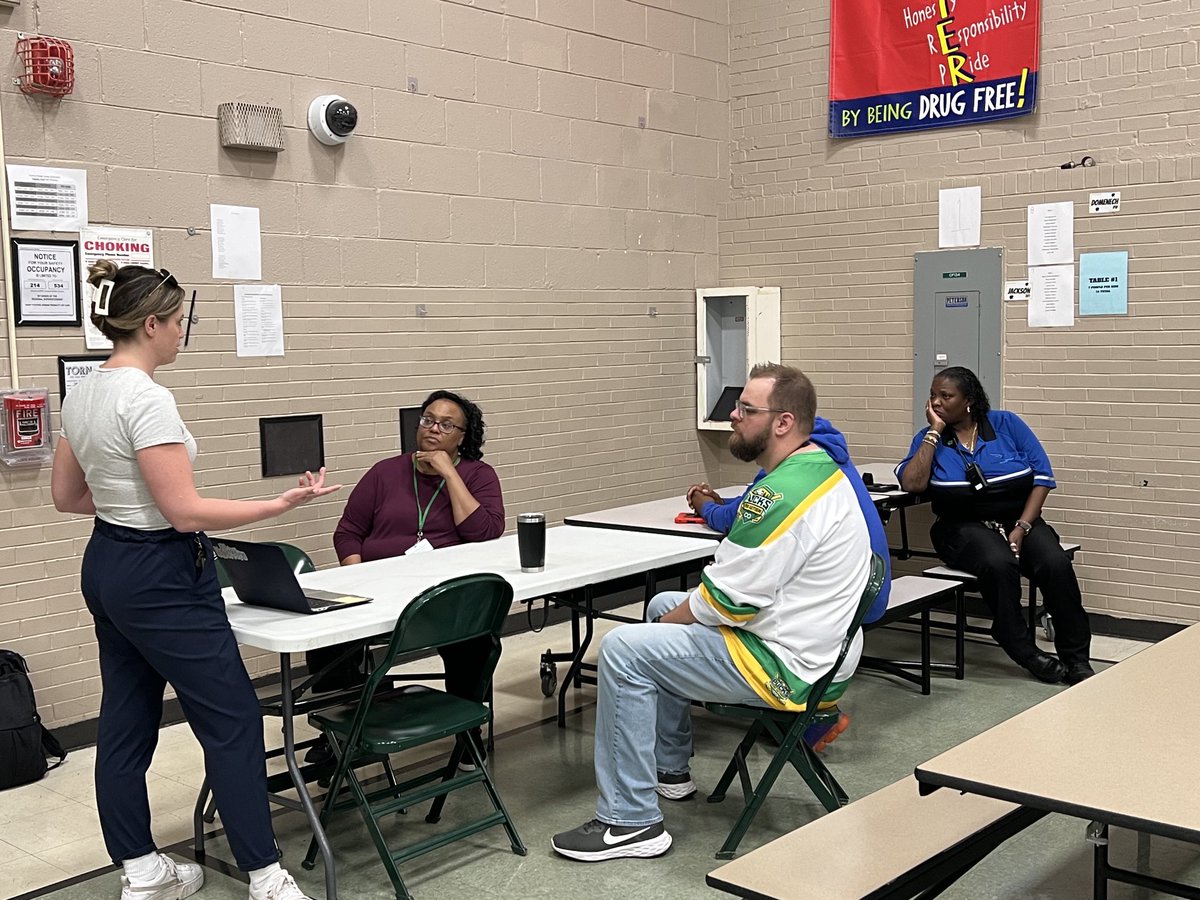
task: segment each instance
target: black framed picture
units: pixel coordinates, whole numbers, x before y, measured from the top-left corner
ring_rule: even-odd
[[[401,453],[410,453],[417,449],[416,435],[421,414],[420,407],[399,408],[399,425]]]
[[[60,395],[60,402],[75,385],[110,358],[108,355],[82,355],[78,356],[58,356],[58,371]]]
[[[318,414],[263,418],[259,420],[262,477],[268,477],[301,474],[307,471],[316,472],[325,464],[323,437],[323,416]]]
[[[11,238],[11,252],[13,268],[15,321],[16,326],[82,326],[81,315],[78,240]]]

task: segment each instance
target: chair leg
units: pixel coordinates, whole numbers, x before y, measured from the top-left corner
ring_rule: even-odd
[[[715,803],[723,801],[735,773],[745,773],[745,755],[754,744],[763,731],[763,726],[761,720],[755,719],[744,737],[735,750],[734,754],[716,786],[708,797],[708,802]],[[743,788],[745,785],[745,778],[743,774]]]
[[[722,846],[715,856],[720,859],[728,859],[733,857],[739,844],[745,835],[770,790],[786,762],[788,754],[781,749],[772,759]]]
[[[482,760],[480,759],[472,737],[469,733],[459,735],[442,775],[442,782],[448,781],[456,775],[459,764],[470,747],[470,754],[477,767],[483,768]],[[447,794],[441,794],[435,798],[430,810],[425,819],[426,823],[439,823]]]
[[[491,775],[486,766],[481,766],[484,786],[490,798],[494,808],[503,816],[502,824],[508,836],[514,853],[521,856],[527,855],[527,850],[517,832],[506,807],[500,797]],[[474,739],[468,733],[468,739],[473,743]],[[437,799],[443,799],[445,795]]]
[[[355,798],[356,804],[396,893],[398,900],[413,900],[407,890],[391,852],[387,845],[378,821],[359,780],[351,768],[346,772],[348,785]]]
[[[793,750],[789,758],[792,765],[828,812],[834,811],[848,802],[848,795],[824,763],[813,750],[801,741]]]
[[[336,804],[336,801],[348,774],[352,774],[347,754],[330,732],[327,736],[330,745],[334,751],[337,762],[318,817],[321,828],[325,828]],[[310,871],[315,868],[315,861],[319,849],[315,836],[311,840],[301,866],[306,870]],[[390,765],[385,764],[385,768],[390,772]]]
[[[197,855],[203,857],[205,852],[204,847],[205,840],[204,835],[204,823],[206,819],[206,806],[210,793],[207,775],[202,782],[193,813],[194,843],[194,850]]]
[[[803,741],[803,725],[799,719],[785,731],[771,719],[759,719],[754,722],[750,731],[765,731],[778,741],[779,747],[756,785],[750,789],[748,775],[745,783],[746,804],[721,848],[716,854],[717,859],[731,859],[784,767],[789,762],[808,785],[817,799],[829,813],[845,805],[849,797],[824,764]],[[730,770],[734,768],[745,769],[743,741],[735,752],[735,760],[731,762],[725,774],[731,778]]]

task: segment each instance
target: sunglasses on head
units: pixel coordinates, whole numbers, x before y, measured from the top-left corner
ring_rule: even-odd
[[[183,345],[187,347],[189,343],[192,324],[198,324],[198,318],[195,314],[195,307],[197,295],[197,291],[193,289],[188,313],[185,322],[185,333]],[[179,282],[167,269],[163,268],[158,270],[163,279],[156,286],[155,291],[164,286],[173,289],[181,289]]]

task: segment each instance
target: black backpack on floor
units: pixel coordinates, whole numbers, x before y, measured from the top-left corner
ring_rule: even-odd
[[[23,657],[12,651],[0,649],[0,790],[40,780],[51,769],[61,764],[67,755],[58,741],[42,724],[36,706],[32,685],[28,677],[28,667]],[[47,756],[58,759],[52,767],[48,765]]]

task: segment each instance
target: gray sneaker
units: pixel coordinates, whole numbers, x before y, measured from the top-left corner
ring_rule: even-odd
[[[663,798],[674,801],[685,801],[691,799],[697,792],[697,788],[689,773],[676,774],[659,772],[657,776],[656,792]]]
[[[579,861],[594,862],[626,857],[649,858],[660,856],[668,850],[672,842],[671,836],[666,830],[662,821],[645,826],[623,826],[611,825],[594,818],[576,829],[555,835],[552,839],[552,848],[559,854]]]
[[[152,885],[133,887],[123,875],[121,881],[122,887],[121,900],[182,900],[193,895],[203,886],[204,874],[201,866],[189,863],[177,863],[165,854],[159,854],[164,871],[159,880]]]

